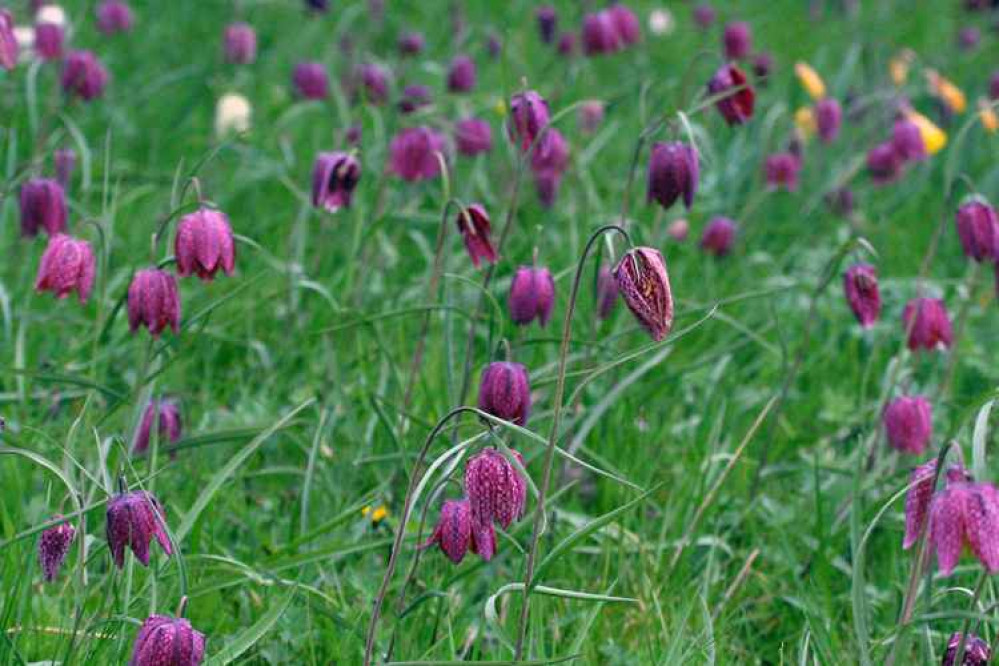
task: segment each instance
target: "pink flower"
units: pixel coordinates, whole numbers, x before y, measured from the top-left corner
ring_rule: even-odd
[[[899,397],[894,400],[886,407],[883,417],[889,444],[895,449],[905,453],[916,454],[923,454],[932,436],[932,406],[923,396],[914,397]]]
[[[188,620],[161,615],[152,615],[143,622],[135,641],[132,656],[129,666],[200,666],[204,660],[205,639],[202,633],[194,629]]]
[[[526,325],[537,319],[539,324],[543,327],[547,324],[553,308],[555,295],[555,288],[552,276],[548,269],[529,266],[521,266],[517,270],[511,282],[508,302],[511,318],[517,325]]]
[[[353,155],[340,152],[327,152],[318,154],[314,164],[312,183],[312,206],[334,212],[342,208],[350,208],[352,194],[360,179],[360,165],[358,161]]]
[[[86,303],[92,290],[96,271],[96,261],[89,242],[75,239],[67,235],[60,234],[51,237],[40,261],[35,287],[39,291],[52,291],[59,299],[66,298],[71,292],[76,291],[81,303]]]
[[[614,274],[618,288],[626,303],[640,323],[657,342],[665,339],[672,327],[674,311],[673,297],[666,265],[662,255],[657,249],[646,247],[639,247],[631,250],[624,255],[615,269]]]
[[[999,571],[999,505],[997,501],[997,490],[989,483],[959,482],[950,484],[935,496],[930,506],[930,542],[936,550],[938,565],[942,574],[949,575],[955,568],[965,544],[991,575]]]
[[[440,174],[441,165],[436,153],[443,153],[445,149],[445,138],[435,130],[425,127],[402,129],[392,140],[390,146],[390,170],[404,180],[411,182],[435,178]]]
[[[904,162],[913,161],[920,161],[928,157],[919,127],[913,122],[902,117],[894,123],[891,143],[897,156]]]
[[[493,521],[506,529],[516,520],[523,516],[526,505],[527,484],[525,479],[503,454],[493,449],[484,449],[467,461],[465,472],[465,488],[471,511],[473,538],[479,553],[488,562],[495,552],[495,541]],[[520,455],[513,452],[522,466],[523,460]]]
[[[75,538],[76,530],[69,522],[64,522],[42,532],[39,542],[38,554],[45,581],[50,582],[54,581],[71,545]],[[56,515],[57,519],[63,517]]]
[[[728,217],[717,216],[711,220],[702,235],[700,245],[703,250],[720,258],[728,255],[733,245],[736,233],[736,223]]]
[[[988,203],[978,200],[973,200],[960,206],[956,213],[955,219],[958,235],[965,255],[974,260],[980,262],[984,260],[999,260],[999,218],[993,208]]]
[[[173,444],[180,440],[182,433],[182,420],[179,405],[172,399],[152,399],[146,407],[134,440],[132,450],[136,454],[143,454],[148,450],[154,424],[158,424],[157,426],[160,442],[164,444]]]
[[[133,333],[143,324],[154,338],[159,336],[168,325],[176,335],[179,331],[179,324],[181,308],[176,278],[171,274],[159,269],[154,268],[137,271],[128,290],[128,316],[130,329]]]
[[[97,21],[98,27],[105,35],[112,35],[119,32],[126,32],[131,30],[134,20],[131,8],[126,3],[119,0],[106,0],[97,7]]]
[[[766,181],[770,189],[782,188],[788,191],[795,191],[798,186],[799,174],[801,167],[801,160],[791,152],[775,154],[767,157],[765,164]]]
[[[519,146],[522,152],[527,151],[549,121],[549,108],[547,103],[536,91],[528,91],[512,96],[510,104],[510,122],[508,126],[511,139]]]
[[[251,64],[256,60],[257,44],[256,33],[249,24],[238,22],[226,26],[224,33],[224,55],[227,62],[235,64]]]
[[[455,140],[458,152],[462,155],[473,156],[480,153],[489,152],[492,148],[492,140],[491,127],[487,121],[476,118],[467,118],[457,122],[455,128]]]
[[[40,228],[43,228],[50,237],[66,232],[68,212],[64,190],[57,181],[44,178],[34,178],[23,183],[20,190],[20,223],[22,236],[33,237],[37,235]]]
[[[851,266],[844,275],[844,288],[848,304],[859,322],[863,328],[869,328],[878,320],[881,309],[881,303],[876,270],[872,265],[862,263]]]
[[[235,243],[228,217],[221,211],[203,208],[183,217],[178,224],[175,240],[175,253],[178,273],[182,278],[194,274],[209,283],[220,269],[227,275],[234,273],[235,251]]]
[[[36,52],[41,59],[45,61],[53,61],[61,59],[63,54],[64,32],[62,26],[54,23],[43,22],[35,26],[35,42],[34,47]]]
[[[480,204],[474,203],[459,212],[457,219],[457,227],[463,238],[464,243],[473,265],[477,268],[483,260],[494,264],[497,259],[497,254],[490,237],[491,227],[490,219],[484,207]]]
[[[917,298],[911,300],[906,306],[903,313],[903,322],[905,329],[910,331],[907,343],[909,349],[914,351],[918,349],[934,350],[940,347],[949,348],[953,341],[953,335],[952,326],[943,299]]]
[[[8,70],[13,70],[16,65],[18,60],[19,50],[18,44],[14,33],[14,23],[12,15],[5,9],[0,9],[0,68]]]
[[[120,570],[124,565],[125,547],[129,546],[140,563],[144,566],[148,566],[150,553],[149,548],[154,537],[168,556],[172,553],[172,545],[166,531],[162,507],[153,495],[144,491],[134,491],[115,496],[108,504],[107,515],[107,539],[114,563]]]
[[[522,364],[510,362],[492,362],[484,369],[481,376],[478,403],[479,409],[498,418],[521,426],[525,425],[531,410],[531,398],[529,377],[526,368]]]

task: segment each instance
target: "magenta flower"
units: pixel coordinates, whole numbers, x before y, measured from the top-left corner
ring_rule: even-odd
[[[953,335],[952,326],[943,300],[928,298],[916,298],[909,301],[903,312],[903,322],[905,329],[910,331],[907,343],[910,350],[924,349],[931,351],[940,347],[949,348],[953,341]]]
[[[618,288],[626,303],[640,323],[657,342],[665,339],[672,327],[674,312],[673,300],[667,268],[662,254],[657,249],[646,247],[638,247],[630,250],[623,256],[614,271],[614,275]]]
[[[744,73],[739,68],[732,64],[726,64],[717,70],[708,83],[708,93],[712,96],[725,95],[716,102],[716,108],[730,126],[743,124],[753,115],[755,100],[755,94]]]
[[[474,203],[459,211],[456,221],[457,227],[462,236],[467,251],[474,266],[478,268],[483,260],[494,264],[497,260],[498,256],[490,238],[491,224],[488,214],[482,204]]]
[[[14,23],[12,15],[6,9],[0,8],[0,68],[12,71],[18,62],[19,48],[14,32]]]
[[[42,568],[44,580],[49,583],[55,580],[71,545],[75,538],[76,530],[68,521],[42,531],[39,542],[38,551],[39,562]],[[57,514],[56,519],[63,518]]]
[[[129,666],[200,666],[204,660],[205,642],[204,635],[193,628],[187,619],[154,614],[147,618],[140,629],[135,641]]]
[[[389,76],[386,70],[377,64],[361,64],[354,68],[354,75],[353,87],[356,95],[359,91],[363,91],[365,101],[374,105],[381,105],[387,102],[389,97]]]
[[[466,55],[459,55],[452,60],[447,79],[448,91],[455,93],[463,93],[472,91],[476,83],[476,67],[474,61]]]
[[[999,71],[997,71],[992,73],[989,82],[989,96],[992,101],[999,100]]]
[[[328,95],[328,76],[322,64],[314,62],[297,63],[293,71],[293,84],[297,94],[303,99],[314,100],[325,99]]]
[[[20,190],[20,223],[22,237],[36,237],[42,227],[50,237],[66,232],[68,212],[64,190],[57,181],[43,178],[34,178],[23,183]]]
[[[420,548],[425,549],[435,544],[439,545],[440,549],[453,563],[457,564],[461,562],[470,547],[474,549],[471,509],[468,498],[459,500],[446,500],[443,504],[438,522],[433,532],[427,541],[421,544]]]
[[[539,32],[542,42],[549,44],[554,40],[557,24],[557,14],[553,7],[547,5],[538,8],[535,15],[538,25]]]
[[[641,27],[640,22],[636,14],[631,9],[624,5],[619,3],[614,3],[606,10],[610,15],[611,19],[620,41],[624,45],[633,45],[639,42],[641,38]]]
[[[128,302],[127,307],[130,330],[134,333],[141,325],[145,326],[154,338],[158,337],[168,325],[176,335],[179,331],[179,324],[181,308],[176,278],[170,273],[154,268],[137,271],[128,290]]]
[[[398,107],[401,112],[405,114],[414,112],[420,108],[430,105],[432,100],[432,94],[429,88],[425,86],[416,84],[417,85],[408,85],[403,88],[402,97],[398,103]]]
[[[596,292],[597,302],[597,317],[602,320],[606,319],[610,316],[617,301],[619,292],[617,282],[610,267],[606,266],[601,266],[598,275]]]
[[[937,460],[935,458],[922,465],[915,467],[910,476],[910,487],[906,494],[905,509],[905,534],[903,542],[903,549],[908,550],[916,543],[925,523],[930,503],[934,494]]]
[[[54,164],[57,181],[64,190],[69,186],[72,174],[75,168],[76,162],[76,154],[73,149],[69,148],[55,150],[54,157]]]
[[[711,219],[704,231],[701,238],[700,245],[703,250],[718,257],[724,257],[730,253],[736,234],[736,223],[729,218],[719,216]]]
[[[557,50],[560,55],[569,57],[576,52],[577,39],[575,33],[569,32],[563,32],[559,37],[557,44]]]
[[[921,161],[927,157],[925,144],[918,126],[908,119],[902,118],[894,123],[891,143],[897,155],[903,162],[914,161]]]
[[[119,32],[127,32],[132,29],[134,21],[132,11],[128,4],[119,0],[103,0],[96,10],[98,30],[109,36]]]
[[[648,170],[648,186],[647,201],[656,200],[666,211],[682,196],[685,207],[689,210],[699,185],[699,157],[695,148],[681,142],[660,143],[653,144],[650,155]]]
[[[542,145],[535,149],[531,157],[531,166],[541,201],[546,207],[550,207],[556,198],[562,177],[569,164],[569,146],[561,132],[554,128],[550,128],[546,134]]]
[[[546,326],[553,308],[555,295],[555,288],[552,276],[549,269],[526,266],[522,266],[517,269],[511,283],[508,302],[511,318],[517,325],[525,325],[536,319],[542,327]]]
[[[965,255],[978,262],[999,260],[999,219],[994,208],[986,202],[979,200],[972,200],[958,207],[955,218],[958,235]]]
[[[182,435],[182,419],[179,406],[174,400],[166,399],[151,399],[145,409],[139,427],[136,433],[132,448],[133,454],[140,455],[148,451],[154,422],[158,424],[158,435],[161,443],[174,444],[179,441]]]
[[[902,172],[903,161],[892,142],[885,142],[874,147],[868,152],[866,162],[868,172],[875,185],[885,185],[897,181]]]
[[[227,275],[233,275],[235,260],[235,241],[228,217],[221,211],[205,208],[182,217],[178,224],[175,239],[175,252],[178,276],[185,277],[195,274],[204,281],[211,282],[220,269]]]
[[[120,570],[124,565],[125,547],[128,546],[143,566],[148,566],[150,555],[149,551],[151,542],[154,536],[167,556],[172,555],[172,546],[166,530],[163,510],[157,499],[146,491],[134,491],[117,495],[109,502],[107,512],[107,539],[114,563]]]
[[[102,96],[109,79],[109,74],[97,57],[91,51],[71,51],[65,59],[61,76],[61,86],[67,94],[75,95],[85,101],[89,101]]]
[[[716,19],[716,12],[712,6],[707,4],[698,4],[693,11],[694,22],[702,29],[707,29],[713,24]]]
[[[225,27],[223,43],[224,47],[224,55],[227,62],[234,64],[251,64],[256,60],[257,44],[256,33],[250,25],[242,22],[235,22]]]
[[[767,77],[769,77],[773,68],[773,56],[768,52],[760,52],[753,57],[752,64],[752,71],[761,86],[765,86]]]
[[[54,23],[44,22],[35,26],[35,38],[34,49],[42,61],[53,61],[61,59],[63,54],[64,36],[64,29],[59,25]]]
[[[681,218],[673,221],[667,228],[667,234],[674,240],[678,242],[685,242],[689,235],[689,222],[685,219]]]
[[[879,319],[881,308],[881,302],[876,269],[869,264],[859,263],[850,267],[844,275],[844,289],[847,301],[856,318],[863,328],[869,328]]]
[[[750,27],[747,23],[739,21],[730,23],[725,26],[722,37],[724,54],[726,59],[731,60],[739,60],[747,57],[752,50],[752,39]]]
[[[457,122],[455,126],[455,141],[459,154],[467,156],[472,156],[491,151],[492,147],[492,140],[491,127],[487,121],[476,118],[467,118]]]
[[[765,163],[765,174],[768,187],[773,190],[782,188],[788,191],[797,191],[801,166],[801,160],[795,155],[789,152],[767,156]]]
[[[318,155],[314,164],[312,179],[312,205],[317,208],[324,209],[332,213],[350,206],[352,194],[361,177],[361,168],[357,159],[351,154],[339,152],[325,152]]]
[[[842,110],[838,101],[831,98],[825,98],[816,103],[815,108],[815,115],[818,134],[822,142],[826,143],[830,143],[835,140],[839,133],[842,120]]]
[[[465,472],[465,490],[470,504],[473,539],[479,555],[488,562],[494,554],[496,546],[493,525],[494,521],[506,529],[516,520],[523,516],[526,505],[527,484],[525,479],[503,454],[493,449],[484,449],[467,461]],[[514,451],[519,462],[523,465],[523,459]]]
[[[917,454],[923,454],[932,436],[932,406],[923,396],[907,397],[903,396],[895,399],[889,403],[885,409],[883,416],[888,441],[892,448],[904,453]]]
[[[35,284],[36,291],[50,291],[60,299],[67,298],[72,291],[77,292],[80,303],[86,303],[92,290],[96,271],[95,257],[89,243],[63,234],[59,234],[51,237],[41,258]]]
[[[510,103],[510,122],[508,126],[510,137],[520,148],[523,152],[527,151],[549,122],[549,108],[547,103],[536,91],[528,91],[512,96]]]
[[[958,36],[958,44],[961,49],[967,51],[973,51],[979,46],[981,39],[981,32],[976,26],[966,26],[959,31]]]
[[[936,552],[939,569],[943,575],[950,575],[958,562],[965,544],[991,575],[999,571],[999,505],[997,501],[997,490],[989,483],[958,482],[949,484],[933,498],[930,509],[929,540]]]
[[[436,153],[443,153],[445,149],[445,138],[436,131],[427,127],[402,129],[392,140],[390,146],[390,170],[404,180],[411,182],[435,178],[440,174],[441,165]]]
[[[481,375],[478,403],[479,409],[498,418],[523,426],[529,417],[531,409],[531,399],[529,378],[526,368],[522,364],[509,362],[493,362],[486,367]]]
[[[962,634],[958,632],[954,632],[949,639],[946,651],[942,662],[942,666],[988,666],[991,659],[991,649],[989,643],[970,633],[965,641],[965,651],[960,665],[955,663],[957,657],[956,653],[960,645]]]
[[[398,39],[398,49],[400,54],[408,56],[417,55],[422,52],[425,46],[425,40],[422,34],[418,32],[406,32]]]
[[[612,53],[621,49],[621,41],[614,20],[609,10],[603,10],[588,14],[584,18],[582,32],[583,51],[587,55],[595,55]]]

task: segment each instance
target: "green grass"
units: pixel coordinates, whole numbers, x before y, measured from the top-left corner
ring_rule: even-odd
[[[646,30],[641,46],[607,58],[565,60],[539,42],[529,1],[391,2],[383,24],[368,19],[364,2],[339,2],[328,16],[307,18],[293,0],[136,2],[136,32],[108,39],[95,32],[91,2],[67,1],[75,46],[95,49],[113,73],[106,98],[87,105],[63,102],[54,65],[0,74],[0,238],[6,250],[0,273],[0,413],[9,424],[0,449],[0,663],[126,664],[138,626],[151,611],[173,613],[186,585],[189,620],[207,636],[209,658],[251,664],[360,664],[373,600],[382,579],[416,454],[435,422],[459,404],[466,338],[482,284],[449,220],[441,295],[427,294],[444,193],[440,180],[412,185],[381,174],[395,129],[418,122],[441,126],[472,112],[493,124],[494,150],[488,157],[452,159],[451,195],[486,205],[498,230],[511,205],[517,155],[506,140],[497,108],[524,81],[548,99],[554,113],[592,97],[609,102],[605,122],[593,137],[579,133],[572,110],[559,123],[573,154],[556,206],[545,210],[526,179],[472,348],[472,402],[480,368],[509,350],[531,370],[535,407],[525,433],[499,427],[496,435],[522,453],[537,486],[552,418],[560,333],[575,266],[592,230],[619,219],[633,152],[642,128],[665,113],[671,121],[656,139],[684,133],[675,112],[691,109],[716,64],[719,30],[695,31],[687,4],[669,3],[679,25],[671,37],[653,38],[644,23],[653,2],[633,1]],[[747,18],[757,47],[773,52],[777,67],[748,126],[730,130],[712,109],[689,117],[703,159],[701,189],[690,214],[691,240],[678,244],[665,230],[683,212],[645,204],[643,151],[628,205],[627,227],[635,242],[664,250],[677,303],[675,334],[654,346],[621,303],[607,322],[595,321],[590,263],[574,319],[562,444],[603,475],[557,458],[528,631],[530,658],[607,665],[705,663],[883,663],[898,632],[896,624],[913,558],[902,550],[903,499],[880,511],[904,486],[914,460],[890,451],[879,434],[881,397],[898,363],[898,389],[934,396],[934,441],[928,457],[953,438],[972,461],[972,432],[980,408],[998,394],[997,315],[991,265],[970,285],[945,194],[955,174],[966,174],[978,191],[999,201],[996,142],[966,113],[953,119],[948,147],[890,187],[874,189],[862,169],[850,179],[858,205],[851,223],[830,214],[821,196],[891,131],[889,104],[876,102],[829,147],[808,143],[799,192],[763,194],[762,159],[785,146],[795,109],[809,101],[791,72],[796,59],[810,61],[838,99],[890,93],[887,60],[904,45],[920,54],[906,91],[916,108],[935,118],[919,67],[935,66],[975,100],[986,92],[997,39],[984,15],[963,15],[956,0],[868,2],[852,21],[835,14],[814,24],[802,0],[742,0],[719,4],[721,19]],[[396,602],[415,555],[416,528],[437,478],[417,502],[380,624],[378,646],[399,662],[511,661],[533,511],[500,538],[499,555],[487,565],[474,556],[454,567],[436,550],[425,552],[402,605]],[[194,202],[194,175],[205,197],[228,214],[240,239],[235,277],[181,281],[184,321],[181,335],[130,335],[121,304],[132,272],[173,253],[165,240],[150,255],[150,237],[167,217]],[[86,307],[31,289],[45,239],[20,240],[16,190],[64,144],[82,156],[70,193],[72,232],[104,247],[95,295]],[[303,59],[324,61],[335,84],[355,61],[375,60],[393,66],[397,83],[425,83],[435,90],[435,107],[415,117],[399,117],[391,107],[352,107],[339,89],[328,103],[297,103],[290,91],[290,68]],[[160,497],[180,555],[168,559],[155,547],[151,567],[112,568],[104,535],[104,504],[121,474]],[[939,663],[949,633],[960,630],[980,567],[968,556],[955,574],[924,587],[897,663]],[[900,355],[902,306],[916,293],[921,262],[942,219],[945,226],[925,287],[944,296],[953,316],[967,306],[965,332],[949,354]],[[362,176],[351,210],[319,215],[307,201],[314,154],[338,147],[351,123],[363,125]],[[505,310],[510,275],[534,253],[556,274],[557,305],[549,327],[514,328]],[[179,455],[128,459],[127,447],[149,395],[174,395],[182,402],[186,436]],[[36,555],[39,525],[83,506],[87,548],[83,580],[78,539],[57,582],[43,585]],[[842,300],[840,269],[860,257],[878,264],[884,300],[883,320],[865,335]],[[237,14],[257,27],[261,54],[256,65],[236,68],[220,62],[221,27]],[[213,134],[215,100],[233,90],[253,100],[253,132],[222,143]],[[717,261],[700,252],[696,240],[710,216],[734,217],[742,227],[733,255]],[[458,51],[472,54],[480,69],[476,92],[458,97],[443,92],[447,63]],[[466,415],[432,446],[433,459],[458,442],[488,443],[481,420]],[[424,358],[407,413],[401,413],[408,373],[426,307],[435,303]],[[425,32],[429,49],[420,60],[397,60],[394,39],[408,27]],[[854,247],[825,290],[815,292],[837,251],[852,236],[864,237],[877,254]],[[983,27],[983,47],[970,55],[955,48],[956,29],[971,22]],[[982,430],[978,468],[995,481],[994,427]],[[558,3],[561,26],[576,27],[583,15],[576,3]],[[489,60],[484,41],[491,30],[504,37],[503,58]],[[991,609],[977,632],[993,641],[997,616]],[[457,497],[462,468],[457,464],[442,497]],[[374,525],[361,509],[382,505],[389,517]],[[460,6],[468,30],[456,37],[451,22]],[[990,580],[982,598],[987,609],[999,593]],[[793,371],[785,399],[765,410]],[[952,360],[954,383],[940,395]]]

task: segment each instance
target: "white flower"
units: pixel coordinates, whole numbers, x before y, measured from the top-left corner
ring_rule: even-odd
[[[66,13],[60,5],[43,5],[38,11],[36,15],[36,23],[49,23],[58,25],[61,27],[66,27],[67,19]]]
[[[663,36],[671,34],[675,27],[675,21],[671,12],[665,8],[660,8],[652,11],[649,16],[648,22],[649,28],[651,33],[657,36]]]
[[[215,121],[216,134],[221,137],[233,132],[238,133],[247,132],[251,127],[252,106],[245,96],[234,93],[229,93],[222,96],[217,103]]]
[[[14,36],[18,46],[18,58],[19,62],[24,63],[34,60],[35,56],[34,50],[35,36],[35,29],[31,26],[15,26],[13,30]]]

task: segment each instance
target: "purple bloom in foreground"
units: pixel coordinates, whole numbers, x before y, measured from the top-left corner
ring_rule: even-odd
[[[847,301],[856,318],[863,328],[869,328],[879,319],[881,308],[881,302],[876,269],[869,264],[859,263],[850,267],[844,275],[844,289]]]
[[[350,208],[352,194],[360,179],[361,174],[359,161],[351,154],[339,152],[325,152],[318,155],[314,163],[312,182],[312,206],[334,212],[342,208]]]
[[[76,530],[69,522],[64,522],[42,532],[39,542],[38,551],[39,561],[43,571],[43,575],[46,582],[54,581],[71,545],[75,538]],[[57,520],[63,517],[56,515]]]
[[[650,334],[655,341],[661,341],[668,335],[672,327],[674,312],[673,298],[668,273],[662,254],[657,249],[646,247],[637,247],[627,252],[621,259],[614,271],[614,275],[618,288],[626,303],[640,323]]]
[[[552,276],[548,269],[528,266],[520,266],[512,279],[508,301],[511,318],[517,325],[525,325],[537,319],[539,324],[543,327],[547,324],[553,308],[555,295],[555,288]]]
[[[91,247],[88,242],[76,239],[64,234],[51,237],[41,258],[35,284],[36,291],[50,291],[60,299],[67,298],[71,292],[76,292],[81,303],[86,303],[92,290],[96,271],[96,261]]]
[[[926,450],[932,436],[932,407],[928,400],[921,396],[907,397],[903,396],[895,399],[886,407],[883,417],[889,444],[895,449],[904,453],[921,454]]]
[[[473,534],[470,503],[468,499],[446,500],[441,508],[439,520],[433,532],[427,541],[422,544],[420,548],[427,548],[435,544],[439,545],[440,549],[453,563],[457,564],[461,562],[470,547],[474,550]]]
[[[689,211],[699,184],[699,161],[696,149],[682,142],[661,143],[654,144],[650,154],[648,170],[648,190],[647,199],[656,201],[667,211],[681,196],[685,206]]]
[[[23,183],[20,190],[20,224],[22,237],[34,237],[43,228],[50,237],[66,232],[68,212],[64,190],[57,181],[44,178],[34,178]]]
[[[523,516],[526,505],[527,484],[521,474],[502,453],[493,449],[484,449],[467,461],[464,481],[471,512],[473,538],[479,554],[487,561],[494,555],[496,549],[493,521],[506,529],[516,520]],[[522,466],[523,460],[520,455],[513,452]]]
[[[445,146],[444,137],[435,130],[425,127],[402,129],[392,140],[390,146],[390,170],[404,180],[411,182],[435,178],[440,174],[441,165],[436,153],[444,154]]]
[[[176,278],[171,274],[163,270],[152,268],[137,271],[128,290],[128,302],[127,307],[130,330],[134,333],[140,325],[145,326],[154,338],[159,336],[168,325],[176,335],[179,331],[179,325],[181,308]]]
[[[149,566],[151,540],[155,538],[167,556],[172,555],[172,546],[166,531],[163,510],[157,499],[146,491],[134,491],[115,496],[108,504],[106,529],[109,548],[116,566],[120,569],[124,566],[125,547],[128,546],[143,566]]]
[[[140,629],[134,644],[132,657],[128,666],[200,666],[204,660],[205,642],[204,635],[193,628],[187,619],[160,615],[151,615],[145,621]]]
[[[182,433],[182,420],[179,406],[175,401],[168,399],[151,399],[145,410],[134,440],[132,450],[136,454],[143,454],[148,450],[154,424],[158,423],[157,427],[160,442],[173,444],[180,440]]]
[[[939,569],[943,575],[950,575],[958,562],[965,544],[991,575],[999,571],[999,507],[996,488],[987,483],[958,482],[949,484],[933,498],[930,509],[929,540],[936,552]]]
[[[494,362],[485,368],[481,376],[478,404],[479,409],[496,417],[523,426],[528,419],[531,409],[531,399],[529,378],[526,368],[522,364],[509,362]]]
[[[203,208],[183,217],[178,224],[175,240],[175,252],[178,276],[185,277],[195,274],[204,281],[211,282],[220,269],[227,275],[232,275],[234,271],[235,255],[235,241],[228,217],[222,211]]]

